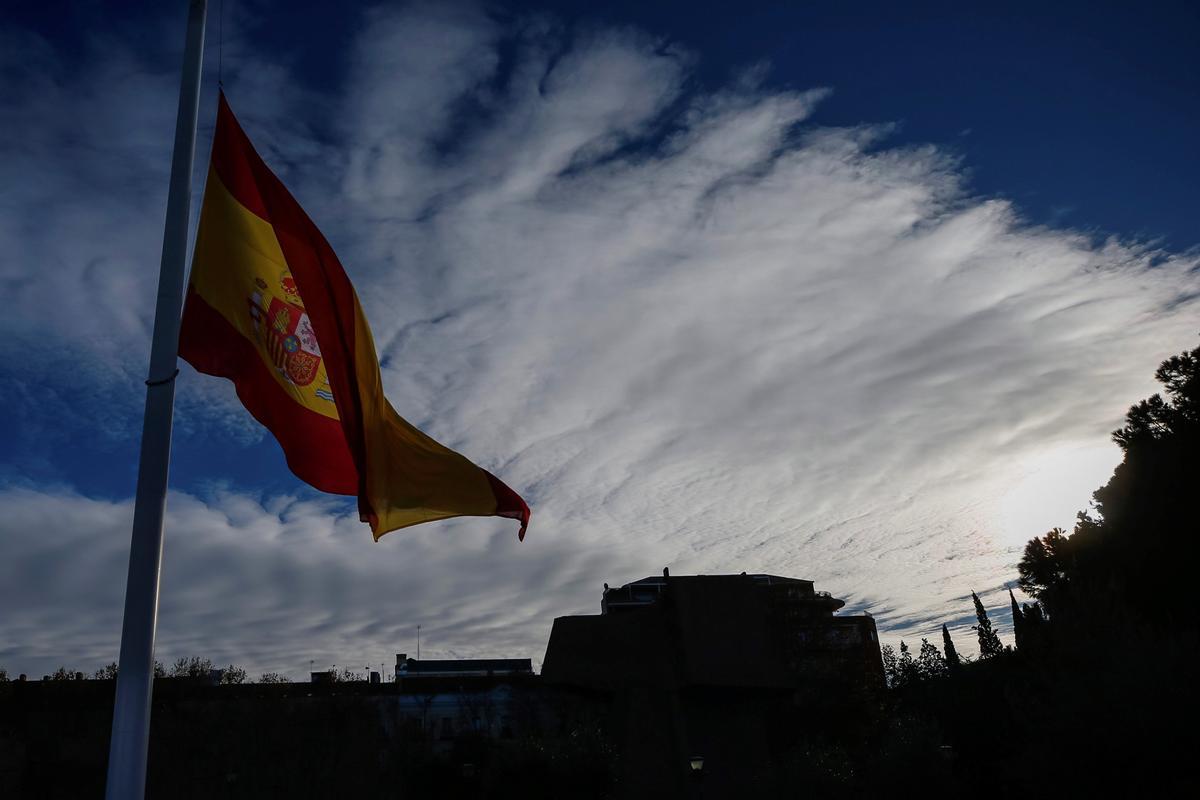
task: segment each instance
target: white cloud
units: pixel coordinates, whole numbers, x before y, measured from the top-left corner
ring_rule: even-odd
[[[286,498],[173,497],[163,615],[163,652],[198,652],[270,667],[400,648],[415,622],[443,631],[442,652],[539,656],[553,616],[595,608],[599,586],[658,572],[764,571],[806,577],[866,608],[895,634],[923,635],[970,612],[969,590],[985,593],[1012,579],[1021,541],[1042,530],[1013,531],[1005,498],[1030,472],[1050,474],[1064,449],[1097,453],[1129,404],[1150,392],[1156,362],[1194,342],[1198,259],[1130,241],[1094,242],[1074,232],[1027,225],[1009,203],[969,195],[956,162],[933,148],[889,147],[886,127],[835,129],[820,126],[820,92],[782,92],[753,72],[713,94],[690,87],[689,57],[635,32],[604,30],[571,39],[544,21],[506,28],[478,12],[424,7],[371,13],[337,96],[276,93],[287,77],[279,66],[226,75],[232,101],[257,139],[333,243],[358,286],[376,335],[390,397],[403,414],[503,476],[535,505],[530,537],[519,547],[508,523],[476,519],[391,535],[373,546],[357,522]],[[120,126],[79,134],[77,175],[62,166],[67,141],[30,153],[4,138],[4,174],[52,176],[5,207],[3,280],[23,309],[3,323],[6,335],[141,368],[151,290],[129,248],[157,245],[169,123],[155,117],[143,138],[122,137]],[[50,663],[52,654],[116,652],[112,587],[123,581],[128,507],[54,491],[12,490],[0,498],[15,564],[42,565],[14,583],[3,658]],[[60,131],[64,106],[91,96],[144,115],[147,95],[170,98],[170,76],[138,84],[138,98],[100,66],[50,86],[51,100],[5,94],[5,119],[32,104],[35,130]],[[245,420],[220,383],[188,375],[180,390],[183,424],[232,438],[222,419]],[[106,165],[110,149],[152,190],[126,192]],[[62,514],[77,514],[68,545],[50,552]],[[48,230],[74,235],[29,233],[36,198]],[[104,558],[79,561],[98,537],[107,542]],[[140,394],[129,393],[120,413],[135,420]],[[66,587],[99,601],[75,610]],[[105,565],[91,583],[76,580],[92,564]],[[38,309],[53,300],[68,312],[47,316]]]
[[[595,583],[606,558],[595,548],[576,548],[568,542],[545,543],[536,551],[511,547],[511,531],[451,523],[412,531],[400,548],[372,543],[355,516],[334,514],[328,504],[277,496],[263,503],[244,494],[218,493],[203,498],[174,492],[169,498],[157,654],[164,661],[195,654],[247,666],[253,671],[278,670],[300,677],[313,659],[319,668],[333,663],[359,668],[385,659],[390,669],[395,651],[411,649],[416,624],[422,624],[422,655],[492,654],[541,657],[552,616],[564,612],[559,604],[565,588]],[[68,490],[10,489],[0,493],[0,532],[13,573],[0,582],[0,606],[9,610],[0,621],[0,663],[39,676],[62,664],[90,669],[117,658],[132,504],[84,498]]]

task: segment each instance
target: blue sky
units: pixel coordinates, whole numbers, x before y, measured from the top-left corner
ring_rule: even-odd
[[[937,143],[964,157],[974,191],[1013,199],[1032,221],[1071,226],[1100,235],[1119,234],[1159,240],[1179,250],[1200,243],[1192,196],[1200,177],[1200,160],[1193,142],[1199,114],[1200,60],[1194,45],[1200,14],[1193,2],[1157,2],[1140,6],[1116,2],[1010,3],[981,7],[951,2],[773,3],[617,2],[494,3],[487,6],[498,19],[521,20],[538,13],[564,27],[568,35],[600,26],[637,27],[698,55],[691,78],[699,86],[718,87],[737,71],[759,63],[769,65],[769,84],[799,88],[826,86],[836,90],[822,106],[821,123],[829,125],[896,123],[893,142]],[[345,53],[363,22],[354,9],[332,11],[323,3],[291,3],[284,15],[272,3],[228,1],[226,16],[254,15],[240,47],[268,48],[310,86],[334,87],[347,76]],[[78,3],[68,16],[48,4],[26,4],[9,11],[9,24],[31,28],[57,43],[85,44],[93,32],[131,36],[169,62],[176,54],[170,26],[178,21],[169,4],[127,3]],[[213,41],[220,2],[212,2]]]
[[[354,8],[226,1],[222,61],[227,94],[254,141],[333,242],[365,301],[393,404],[409,419],[504,477],[535,506],[530,538],[519,547],[506,522],[461,519],[371,541],[347,500],[320,496],[289,476],[276,445],[243,412],[225,383],[183,370],[178,399],[160,649],[166,657],[201,653],[298,675],[314,659],[387,661],[421,622],[431,654],[540,656],[552,616],[594,610],[600,586],[658,572],[768,571],[808,578],[876,614],[886,637],[928,635],[949,620],[965,635],[971,588],[1002,612],[1022,541],[1054,525],[1067,525],[1117,459],[1107,436],[1127,406],[1149,393],[1158,360],[1193,345],[1197,326],[1196,118],[1198,13],[1192,6],[1018,5],[971,12],[956,5],[617,4],[420,4]],[[0,534],[7,550],[0,666],[37,673],[66,662],[90,669],[115,656],[183,18],[179,7],[22,6],[3,23],[1,284],[14,309],[1,323],[0,363],[10,412],[0,423]],[[198,204],[214,105],[220,3],[211,4],[196,190]]]
[[[1193,45],[1200,18],[1195,3],[1011,3],[986,5],[955,3],[773,3],[705,4],[615,2],[598,11],[593,3],[547,4],[576,18],[636,24],[703,53],[698,75],[708,84],[719,83],[733,66],[763,61],[770,64],[770,81],[793,86],[830,86],[835,92],[821,107],[822,124],[853,125],[887,120],[897,124],[894,142],[936,143],[962,155],[975,192],[1014,199],[1029,219],[1103,234],[1134,234],[1184,248],[1200,243],[1193,196],[1200,174],[1200,160],[1193,142],[1200,112],[1194,99],[1200,94],[1200,60]]]

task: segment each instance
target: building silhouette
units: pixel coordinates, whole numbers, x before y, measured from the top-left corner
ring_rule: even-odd
[[[675,796],[688,791],[693,759],[702,757],[705,780],[716,796],[749,788],[746,776],[772,773],[787,751],[831,718],[853,719],[869,706],[872,693],[883,689],[883,672],[875,621],[868,615],[836,616],[845,602],[815,589],[812,581],[762,574],[674,576],[665,573],[603,591],[600,614],[556,618],[543,665],[542,680],[550,685],[603,694],[610,708],[610,725],[622,754],[622,783],[634,793],[648,790]]]
[[[835,678],[857,685],[882,685],[883,673],[875,621],[868,615],[834,616],[845,602],[815,589],[812,581],[761,574],[673,576],[647,577],[604,592],[600,615],[559,617],[555,620],[543,665],[544,680],[598,688],[635,684],[671,686],[713,686],[773,688],[800,688],[813,679]]]
[[[481,659],[421,660],[409,657],[404,652],[396,655],[395,679],[399,684],[411,679],[442,678],[526,676],[533,674],[531,659]]]

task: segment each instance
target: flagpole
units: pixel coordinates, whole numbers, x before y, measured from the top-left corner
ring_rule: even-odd
[[[207,0],[190,0],[158,288],[144,416],[121,643],[106,786],[106,800],[140,800],[144,797],[154,660],[154,645],[163,539],[163,519],[168,479],[175,377],[190,214],[191,177],[193,168]]]

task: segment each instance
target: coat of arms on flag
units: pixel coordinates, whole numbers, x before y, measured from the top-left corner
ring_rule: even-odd
[[[255,281],[259,288],[249,297],[249,310],[256,339],[278,371],[296,386],[308,386],[317,378],[322,356],[311,322],[301,303],[292,277],[285,271],[280,278],[280,287],[287,298],[286,302],[271,294],[264,295],[266,281]]]

